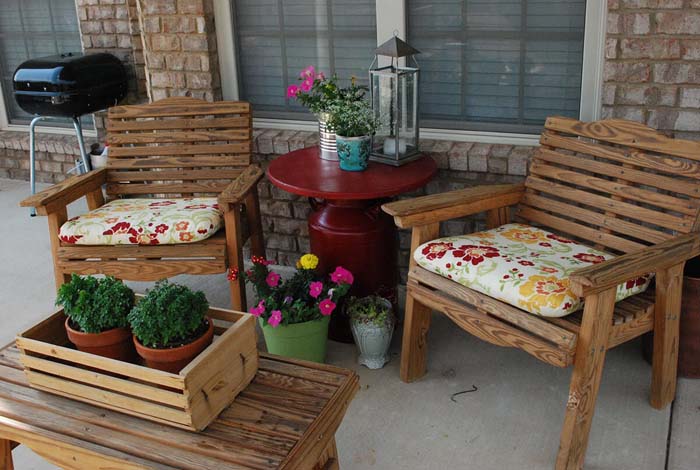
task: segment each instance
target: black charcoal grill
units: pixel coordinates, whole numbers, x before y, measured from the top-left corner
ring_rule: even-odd
[[[35,194],[35,127],[40,121],[67,118],[72,119],[81,152],[81,160],[75,167],[81,173],[91,170],[89,158],[85,148],[80,117],[116,104],[125,97],[127,90],[127,76],[124,66],[118,58],[110,54],[100,53],[87,55],[80,53],[67,53],[60,55],[27,60],[18,67],[14,75],[14,95],[18,105],[25,111],[35,116],[30,125],[30,177],[32,193]]]

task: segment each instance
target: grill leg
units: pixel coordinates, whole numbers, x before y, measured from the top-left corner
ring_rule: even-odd
[[[29,128],[29,135],[30,157],[30,181],[31,193],[33,196],[36,192],[36,184],[35,167],[36,163],[35,146],[35,131],[36,125],[45,117],[39,116],[32,119]],[[30,216],[32,217],[36,216],[36,210],[32,207],[30,210]]]
[[[81,155],[82,164],[80,169],[78,173],[81,174],[86,173],[92,170],[90,160],[85,148],[84,138],[83,137],[82,126],[78,118],[74,117],[73,120],[73,125],[75,129],[76,135],[78,142]]]

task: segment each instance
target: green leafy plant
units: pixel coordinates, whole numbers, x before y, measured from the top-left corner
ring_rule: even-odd
[[[100,333],[108,330],[127,326],[127,316],[134,305],[134,292],[121,281],[109,276],[100,279],[92,276],[81,277],[73,274],[70,281],[59,288],[55,304],[63,306],[65,314],[70,318],[72,327],[86,333]]]
[[[288,86],[286,94],[287,98],[294,98],[301,104],[306,107],[313,113],[317,115],[328,111],[334,103],[362,100],[368,88],[360,85],[356,85],[354,77],[349,87],[340,87],[338,84],[338,77],[334,74],[329,78],[322,72],[317,73],[314,66],[310,65],[301,71],[298,80],[300,84],[293,84]]]
[[[351,320],[362,323],[373,324],[379,326],[385,325],[393,320],[391,305],[385,298],[378,296],[368,296],[363,298],[351,297],[348,301],[346,310]]]
[[[205,319],[209,305],[203,292],[191,290],[185,286],[169,283],[166,279],[156,283],[154,288],[146,291],[146,296],[138,302],[128,315],[128,320],[133,333],[142,345],[151,348],[161,349],[180,346],[196,339],[206,330],[207,326]]]
[[[341,100],[331,105],[328,111],[330,115],[326,125],[335,132],[338,136],[349,137],[357,137],[373,135],[378,127],[379,123],[370,104],[364,100],[355,101]]]

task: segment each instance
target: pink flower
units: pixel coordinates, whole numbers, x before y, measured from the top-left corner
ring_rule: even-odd
[[[335,270],[331,275],[331,279],[334,283],[339,284],[353,284],[354,278],[351,272],[342,267],[338,266]]]
[[[287,93],[286,94],[287,98],[296,98],[296,96],[300,90],[299,86],[292,84],[294,85],[290,85],[287,89]]]
[[[265,311],[265,305],[264,300],[260,300],[259,304],[256,307],[252,307],[249,311],[249,313],[257,317],[261,316]]]
[[[309,78],[313,78],[315,75],[315,69],[313,65],[309,65],[308,67],[302,70],[300,74],[300,78],[304,79]]]
[[[323,284],[322,282],[316,281],[317,282],[312,282],[309,287],[309,295],[313,297],[314,298],[318,298],[321,293],[323,289]]]
[[[331,315],[335,308],[336,308],[336,304],[329,298],[322,300],[319,305],[319,309],[322,315],[326,316]]]
[[[321,80],[322,81],[326,79],[325,74],[323,72],[319,72],[316,77],[317,80]]]
[[[282,314],[280,310],[272,310],[271,315],[268,320],[268,324],[274,328],[278,326],[280,323],[282,319]]]
[[[279,284],[280,279],[280,275],[274,272],[270,272],[267,276],[266,278],[266,282],[269,287],[273,288],[278,286]]]
[[[313,85],[314,82],[312,77],[307,77],[302,83],[300,87],[303,92],[308,92],[312,89]]]

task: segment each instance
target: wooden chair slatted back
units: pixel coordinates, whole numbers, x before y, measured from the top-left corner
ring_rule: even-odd
[[[172,97],[148,104],[119,106],[108,109],[107,142],[110,146],[108,159],[107,194],[111,197],[140,196],[157,194],[180,195],[217,195],[250,164],[252,145],[252,121],[250,104],[243,102],[209,102],[187,97]]]
[[[628,121],[609,120],[586,123],[569,118],[553,117],[547,120],[540,140],[541,146],[535,153],[526,182],[526,192],[518,211],[518,217],[528,222],[549,228],[588,242],[599,248],[618,253],[629,253],[668,239],[679,233],[686,233],[700,229],[698,222],[700,213],[700,142],[669,138],[644,125]]]

